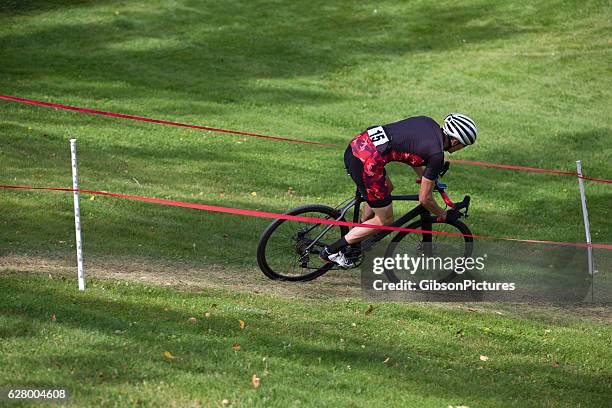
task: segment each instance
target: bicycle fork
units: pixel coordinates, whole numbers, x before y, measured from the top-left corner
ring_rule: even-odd
[[[421,250],[422,250],[425,257],[431,257],[433,252],[432,249],[432,234],[428,233],[422,233],[422,246]],[[430,213],[423,213],[420,215],[421,221],[421,229],[425,231],[432,231],[432,219]]]

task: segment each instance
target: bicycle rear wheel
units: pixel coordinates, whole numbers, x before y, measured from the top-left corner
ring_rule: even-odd
[[[325,246],[334,242],[349,232],[349,227],[333,225],[317,242],[313,241],[330,225],[280,219],[271,223],[262,234],[257,250],[257,261],[262,272],[271,279],[290,281],[306,281],[314,279],[335,268],[335,264],[330,263],[326,264],[319,259],[319,253]],[[291,210],[285,214],[324,219],[336,219],[340,214],[331,207],[320,205],[305,205]]]
[[[390,242],[385,252],[385,258],[407,255],[412,258],[428,256],[433,256],[443,258],[449,257],[453,258],[466,257],[470,257],[473,250],[473,238],[470,236],[453,236],[437,234],[431,234],[431,243],[424,243],[422,233],[407,232],[401,231]],[[468,227],[460,220],[450,222],[441,222],[433,221],[431,227],[432,231],[469,235],[473,235]],[[440,282],[447,282],[453,280],[458,274],[452,269],[451,271],[432,271],[427,277]],[[390,282],[398,282],[407,276],[400,277],[398,271],[391,269],[385,269],[385,274]],[[421,219],[410,224],[405,228],[416,229],[422,229]],[[429,248],[425,251],[427,245]]]

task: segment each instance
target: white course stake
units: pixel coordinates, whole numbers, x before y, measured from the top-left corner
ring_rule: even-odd
[[[81,232],[80,212],[78,188],[77,158],[76,149],[76,139],[70,139],[71,153],[73,188],[74,214],[75,218],[76,241],[78,272],[78,280],[79,290],[85,290],[85,274],[83,262],[83,256]]]
[[[577,169],[578,180],[580,191],[582,208],[584,224],[585,228],[586,240],[587,244],[591,244],[590,224],[589,223],[585,192],[584,186],[584,182],[582,177],[582,173],[581,160],[576,161]],[[588,246],[587,249],[588,265],[588,269],[589,275],[593,275],[596,271],[594,271],[593,250],[591,246]]]

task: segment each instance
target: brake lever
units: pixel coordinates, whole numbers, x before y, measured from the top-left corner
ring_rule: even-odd
[[[462,202],[465,203],[464,210],[465,210],[463,213],[465,218],[466,218],[470,215],[468,214],[471,198],[469,195],[466,195],[463,200]]]

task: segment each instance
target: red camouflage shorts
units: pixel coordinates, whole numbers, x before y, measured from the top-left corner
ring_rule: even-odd
[[[391,161],[397,161],[405,163],[413,167],[418,167],[424,165],[424,160],[419,156],[409,153],[390,150],[383,154],[378,151],[371,141],[366,131],[354,137],[345,151],[344,158],[345,165],[347,172],[351,177],[357,186],[359,192],[372,208],[378,208],[388,206],[391,202],[391,186],[384,168],[387,163]]]

